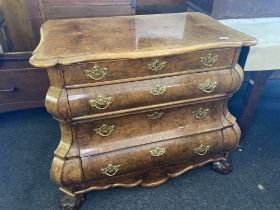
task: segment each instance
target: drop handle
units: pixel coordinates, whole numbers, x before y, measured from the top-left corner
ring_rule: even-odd
[[[17,90],[16,86],[12,86],[10,89],[6,89],[0,90],[0,92],[15,92]]]

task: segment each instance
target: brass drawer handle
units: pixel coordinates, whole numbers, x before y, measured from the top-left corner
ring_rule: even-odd
[[[151,120],[156,120],[161,118],[164,114],[164,112],[153,112],[155,113],[147,114],[147,118]]]
[[[151,155],[151,156],[155,157],[162,156],[166,151],[166,149],[158,146],[156,148],[150,151]]]
[[[109,69],[107,68],[103,68],[97,65],[95,65],[95,66],[88,70],[84,70],[85,74],[85,76],[88,78],[86,79],[100,80],[106,76],[108,72]]]
[[[102,124],[102,126],[98,128],[94,129],[95,132],[101,136],[105,137],[110,135],[114,130],[116,126],[115,125],[111,125],[109,126],[105,124]]]
[[[156,59],[155,61],[150,64],[147,64],[149,70],[157,72],[158,71],[164,68],[166,63],[168,63],[163,61],[162,63],[159,59]]]
[[[107,175],[108,176],[113,176],[119,171],[120,165],[114,165],[110,164],[105,168],[103,168],[101,169],[102,173]]]
[[[192,113],[194,118],[197,119],[202,119],[206,116],[210,109],[206,108],[199,107],[201,108],[198,109],[193,111]]]
[[[199,85],[199,89],[200,89],[205,92],[207,93],[211,93],[217,86],[217,82],[216,81],[206,80],[205,82]]]
[[[195,153],[201,156],[205,155],[210,148],[210,146],[208,145],[206,146],[202,144],[200,146],[194,149]]]
[[[100,95],[95,99],[89,100],[88,102],[91,107],[94,108],[101,110],[103,110],[107,108],[112,102],[113,97],[108,97],[100,96]]]
[[[166,93],[167,87],[163,85],[157,85],[155,86],[154,86],[150,88],[150,93],[153,95],[157,95],[155,96],[163,94],[165,91]]]
[[[210,53],[204,57],[200,57],[200,62],[204,65],[209,67],[216,63],[216,62],[218,59],[219,55],[214,55]]]

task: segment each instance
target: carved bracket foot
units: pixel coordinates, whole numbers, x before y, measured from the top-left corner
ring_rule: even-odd
[[[74,197],[68,196],[69,195],[64,195],[61,200],[60,199],[59,206],[60,210],[79,210],[81,207],[82,203],[85,199],[84,195],[78,195]]]
[[[232,170],[232,164],[230,160],[228,158],[227,160],[223,160],[214,162],[213,161],[212,170],[220,174],[227,174],[231,172]]]

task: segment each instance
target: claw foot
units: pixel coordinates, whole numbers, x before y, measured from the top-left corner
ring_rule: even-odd
[[[212,170],[220,174],[227,174],[231,172],[232,170],[232,164],[230,160],[228,159],[226,160],[222,160],[214,162],[213,161]]]
[[[60,210],[79,210],[81,206],[83,201],[85,200],[84,195],[78,195],[74,197],[72,197],[68,195],[64,195],[61,200],[60,199],[59,206]]]

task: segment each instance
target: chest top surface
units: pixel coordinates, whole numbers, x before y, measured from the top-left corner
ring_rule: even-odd
[[[41,40],[33,55],[30,60],[31,64],[38,67],[51,67],[60,64],[64,65],[81,62],[101,60],[118,59],[131,59],[183,53],[192,51],[228,47],[235,47],[255,45],[257,40],[249,36],[225,26],[212,18],[200,13],[175,13],[171,14],[144,15],[134,16],[126,16],[95,18],[52,20],[46,22],[41,29]]]

